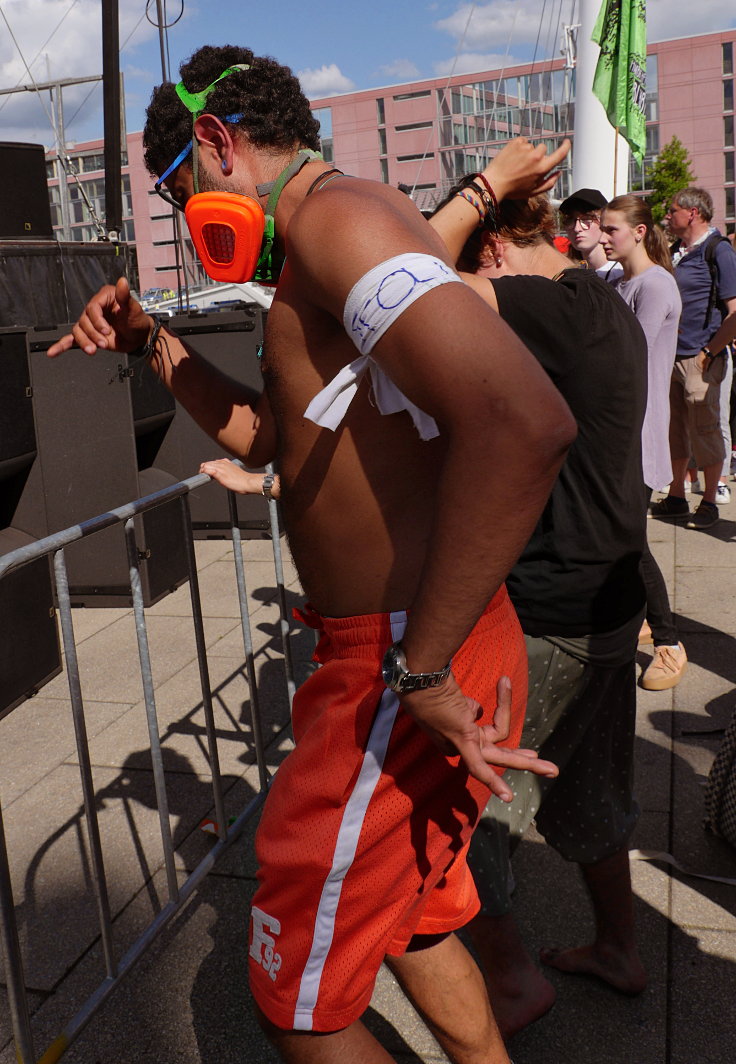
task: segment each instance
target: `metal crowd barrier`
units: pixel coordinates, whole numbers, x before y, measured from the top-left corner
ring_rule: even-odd
[[[0,929],[6,964],[6,978],[14,1042],[19,1064],[54,1064],[62,1055],[165,926],[180,911],[224,851],[261,806],[271,781],[265,758],[241,537],[234,495],[229,491],[232,540],[247,679],[250,696],[251,722],[260,789],[235,819],[228,823],[225,811],[188,497],[190,491],[211,481],[207,475],[197,475],[0,557],[0,578],[41,556],[52,556],[65,661],[72,709],[106,977],[42,1055],[37,1058],[32,1034],[2,812],[0,805]],[[130,582],[167,885],[168,901],[120,959],[115,958],[112,937],[112,915],[104,866],[87,735],[64,549],[70,544],[120,523],[124,525],[130,574]],[[177,880],[142,590],[139,555],[135,537],[134,518],[141,513],[178,498],[181,505],[182,532],[187,546],[188,573],[218,839],[214,846],[180,886]],[[277,504],[270,500],[269,508],[287,692],[290,706],[295,686]]]

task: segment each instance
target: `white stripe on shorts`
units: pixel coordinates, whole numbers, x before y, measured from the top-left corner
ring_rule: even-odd
[[[383,692],[369,737],[359,775],[351,795],[345,807],[336,842],[332,865],[324,884],[316,917],[311,950],[302,977],[294,1018],[294,1030],[312,1030],[314,1010],[317,1004],[320,983],[333,938],[338,906],[343,882],[353,862],[366,812],[382,770],[399,703],[397,694],[388,688]],[[407,618],[405,610],[390,614],[392,639],[397,642],[403,635]]]

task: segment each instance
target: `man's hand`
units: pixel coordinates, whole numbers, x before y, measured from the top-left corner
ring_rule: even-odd
[[[87,355],[94,355],[99,348],[121,352],[129,352],[145,344],[153,326],[153,320],[131,296],[128,280],[121,276],[115,286],[109,285],[103,286],[91,299],[70,334],[64,336],[47,350],[49,357],[55,357],[75,346],[80,347]]]
[[[493,769],[493,765],[529,771],[552,778],[558,775],[558,768],[550,762],[538,759],[537,753],[531,750],[509,749],[497,745],[509,736],[511,705],[511,684],[508,677],[502,677],[497,684],[497,704],[492,723],[488,725],[476,724],[482,710],[476,701],[463,695],[452,674],[440,686],[404,695],[401,700],[403,707],[447,756],[459,755],[471,775],[483,782],[503,801],[510,802],[513,797],[511,789]]]
[[[495,192],[498,199],[527,199],[531,196],[538,195],[551,189],[559,176],[559,171],[554,169],[566,158],[571,146],[569,139],[565,139],[560,147],[549,155],[544,144],[534,146],[524,138],[518,138],[509,142],[489,164],[484,173]]]

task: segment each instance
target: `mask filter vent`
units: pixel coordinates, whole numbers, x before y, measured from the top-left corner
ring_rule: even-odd
[[[242,283],[253,278],[261,251],[265,225],[264,211],[256,200],[243,195],[221,191],[206,191],[191,196],[185,205],[185,214],[191,237],[199,257],[209,277],[216,281]]]
[[[220,223],[209,223],[202,226],[202,237],[210,259],[219,265],[226,266],[233,262],[235,255],[236,234],[231,226]]]

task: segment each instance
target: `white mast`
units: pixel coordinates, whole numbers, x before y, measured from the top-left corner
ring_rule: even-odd
[[[628,192],[629,146],[625,139],[617,134],[609,122],[603,106],[591,90],[600,49],[590,38],[603,0],[579,0],[580,26],[577,31],[576,87],[575,98],[575,134],[572,152],[572,191],[582,188],[597,188],[608,199]]]

